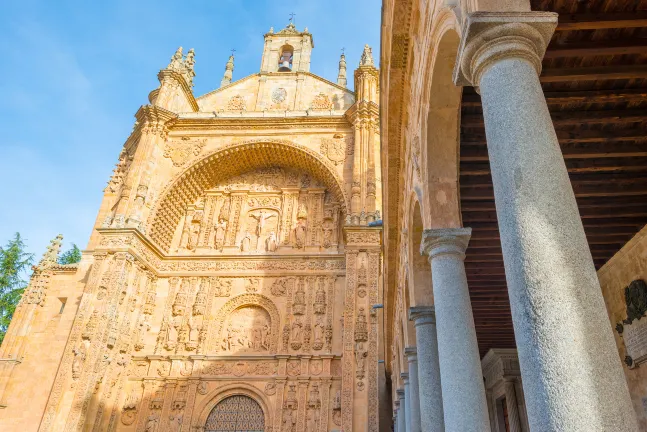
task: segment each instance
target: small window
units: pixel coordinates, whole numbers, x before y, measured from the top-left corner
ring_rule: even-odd
[[[67,298],[59,298],[59,300],[61,303],[59,311],[59,315],[63,314],[64,309],[67,301]]]
[[[281,53],[279,59],[279,65],[278,72],[290,72],[292,69],[293,53],[293,49],[290,45],[286,45],[281,48]]]

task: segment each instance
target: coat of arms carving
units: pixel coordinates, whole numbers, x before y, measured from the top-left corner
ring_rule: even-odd
[[[181,167],[189,160],[192,155],[195,156],[199,155],[205,145],[205,139],[192,139],[189,137],[182,137],[180,141],[172,141],[166,144],[164,151],[164,157],[171,159],[175,167]]]
[[[335,134],[332,139],[330,138],[323,138],[321,142],[321,153],[327,157],[336,165],[338,165],[344,162],[346,155],[346,140],[342,134]]]

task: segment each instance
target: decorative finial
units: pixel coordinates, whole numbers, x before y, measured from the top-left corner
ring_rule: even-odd
[[[193,79],[195,76],[194,68],[195,62],[195,53],[192,47],[188,52],[184,61],[184,66],[185,70],[183,74],[188,84],[191,88],[193,85]]]
[[[274,28],[272,27],[270,27],[269,34],[274,34]]]
[[[50,245],[48,245],[46,251],[43,256],[39,263],[35,266],[35,270],[44,270],[56,264],[59,256],[61,244],[64,236],[60,234],[50,241]]]
[[[183,55],[182,50],[184,49],[180,46],[172,57],[167,69],[175,70],[179,71],[183,69]]]
[[[374,62],[372,54],[372,50],[369,46],[368,43],[364,48],[360,61],[360,66],[374,66]]]
[[[296,15],[296,14],[292,12],[291,14],[290,12],[290,17],[289,22],[290,20],[290,25],[295,25],[293,24],[294,18]]]
[[[231,54],[227,63],[226,62],[225,72],[222,80],[221,81],[221,88],[230,84],[232,80],[234,68],[234,54],[236,50],[232,48],[231,53]]]
[[[338,85],[345,87],[347,86],[347,68],[345,54],[344,55],[345,48],[342,48],[342,53],[340,57],[339,66],[339,70],[337,82]]]

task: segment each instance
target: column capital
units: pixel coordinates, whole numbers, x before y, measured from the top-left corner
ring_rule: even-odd
[[[415,306],[409,308],[409,320],[414,322],[414,326],[429,324],[436,324],[435,306]]]
[[[417,361],[417,350],[416,346],[412,346],[408,347],[405,347],[404,351],[404,355],[407,357],[409,362],[413,362]]]
[[[487,68],[498,61],[510,57],[527,59],[534,67],[539,75],[541,71],[541,62],[547,46],[556,27],[558,14],[551,12],[534,12],[475,12],[468,14],[463,33],[454,70],[453,79],[455,84],[459,86],[471,85],[475,87],[479,86],[481,77]]]
[[[429,259],[443,255],[458,255],[463,259],[471,236],[471,228],[447,228],[443,229],[424,229],[420,249],[420,253],[429,256]]]
[[[408,385],[409,381],[409,373],[407,372],[402,372],[400,375],[405,385]]]
[[[401,404],[401,401],[405,399],[405,390],[403,389],[398,389],[397,388],[396,393],[398,397],[398,400]]]

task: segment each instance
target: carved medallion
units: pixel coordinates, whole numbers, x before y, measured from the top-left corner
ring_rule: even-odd
[[[279,88],[274,89],[272,93],[272,101],[277,104],[280,104],[285,101],[287,96],[287,92],[285,88],[283,88],[279,87]]]
[[[342,134],[335,134],[332,139],[328,138],[322,138],[321,145],[321,153],[328,157],[336,166],[344,162],[346,155],[346,140]]]
[[[172,141],[166,144],[163,156],[171,159],[175,167],[181,167],[187,162],[192,155],[195,156],[199,155],[206,143],[204,139],[192,139],[189,137],[182,137],[180,141]]]

